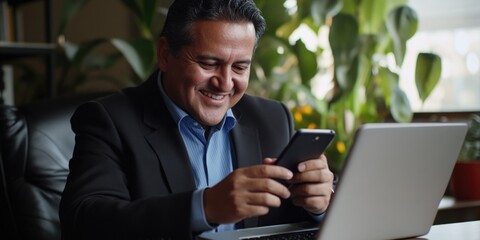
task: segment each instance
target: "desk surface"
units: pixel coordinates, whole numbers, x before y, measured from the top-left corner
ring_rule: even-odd
[[[450,209],[456,208],[475,207],[479,207],[480,205],[480,200],[466,201],[458,201],[454,199],[456,198],[445,196],[447,197],[442,198],[442,199],[439,205],[439,210]]]
[[[430,231],[427,235],[414,239],[437,240],[453,240],[451,239],[460,240],[480,240],[480,221],[470,221],[468,222],[453,223],[447,224],[435,225],[431,227]]]
[[[446,196],[442,199],[439,205],[439,209],[433,225],[442,224],[453,223],[458,222],[473,221],[480,220],[480,200],[472,201],[458,201],[451,197]]]

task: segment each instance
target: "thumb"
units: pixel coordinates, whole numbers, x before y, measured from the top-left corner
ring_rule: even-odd
[[[264,158],[263,163],[266,164],[271,165],[275,164],[276,160],[276,158]]]

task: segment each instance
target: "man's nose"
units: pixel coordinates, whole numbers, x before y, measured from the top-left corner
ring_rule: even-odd
[[[218,75],[216,84],[218,88],[224,91],[230,91],[233,87],[233,78],[231,70],[231,67],[222,67]]]

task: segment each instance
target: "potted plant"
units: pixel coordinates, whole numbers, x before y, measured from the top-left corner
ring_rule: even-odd
[[[125,82],[129,84],[139,84],[149,76],[155,67],[156,60],[155,53],[155,42],[161,28],[157,24],[163,16],[160,11],[165,1],[153,0],[135,1],[137,0],[118,0],[123,4],[126,9],[130,11],[135,22],[135,29],[137,33],[128,38],[121,38],[95,37],[79,42],[71,42],[66,33],[70,23],[75,16],[91,0],[64,0],[60,11],[58,35],[60,55],[60,69],[57,84],[57,91],[62,94],[74,92],[82,84],[90,80],[100,80],[108,82],[121,88],[125,86]],[[126,77],[127,79],[117,79],[104,71],[109,69],[120,61],[126,61],[132,70],[133,74]],[[93,73],[97,74],[96,79],[92,78]],[[107,47],[107,51],[101,47]]]
[[[469,119],[469,127],[463,146],[459,155],[459,159],[456,164],[451,177],[451,191],[456,200],[480,200],[480,114],[473,114]]]

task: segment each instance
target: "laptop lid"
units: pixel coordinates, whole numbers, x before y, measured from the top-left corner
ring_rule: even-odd
[[[417,123],[401,124],[385,123],[383,124],[367,124],[361,127],[358,131],[341,176],[337,191],[326,215],[326,220],[320,230],[320,239],[392,239],[426,235],[433,223],[440,201],[444,194],[467,131],[467,123]]]
[[[340,177],[339,183],[323,222],[322,222],[316,237],[323,240],[334,239],[392,239],[405,238],[425,235],[429,230],[435,218],[438,206],[447,186],[467,130],[467,123],[372,123],[363,125],[357,132]],[[202,234],[198,239],[245,239],[251,236],[265,236],[273,233],[288,232],[292,227],[297,231],[306,227],[311,229],[311,225],[304,226],[299,224],[275,226],[240,230],[215,234],[213,233]]]

